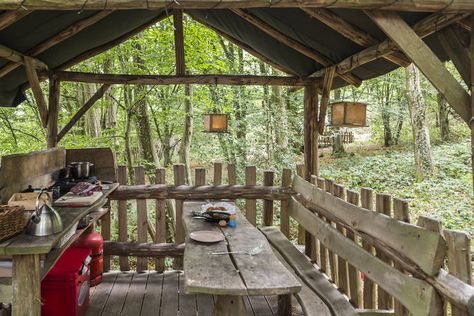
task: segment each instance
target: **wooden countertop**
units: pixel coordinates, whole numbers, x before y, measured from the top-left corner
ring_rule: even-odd
[[[109,189],[103,191],[103,195],[97,202],[90,206],[77,208],[65,207],[55,207],[55,209],[61,216],[63,223],[63,231],[53,235],[43,237],[33,236],[22,233],[0,243],[0,255],[11,255],[34,254],[48,254],[58,243],[74,226],[80,220],[89,213],[98,209],[105,205],[108,197],[119,185],[118,183],[114,183],[109,185]]]

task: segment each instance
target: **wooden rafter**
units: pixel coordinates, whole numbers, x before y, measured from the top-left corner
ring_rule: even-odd
[[[307,47],[299,42],[287,36],[278,30],[269,25],[265,22],[257,17],[241,9],[232,9],[232,13],[233,12],[265,33],[280,42],[304,55],[312,59],[318,63],[326,67],[334,64],[330,59],[316,52],[312,49]],[[349,83],[357,86],[361,84],[361,80],[355,76],[349,73],[345,73],[340,77]]]
[[[55,72],[49,72],[45,74],[46,76],[54,74],[59,80],[64,81],[105,84],[124,84],[147,85],[162,85],[185,84],[190,84],[245,85],[269,85],[292,86],[303,86],[309,83],[319,82],[313,78],[303,79],[298,77],[272,76],[238,75],[186,75],[182,76],[170,75],[140,75],[118,74],[104,74],[77,72],[57,71]]]
[[[361,46],[366,47],[378,44],[380,42],[363,30],[356,26],[348,22],[336,14],[329,10],[324,8],[315,9],[313,8],[303,8],[302,10],[312,17],[318,20],[348,39]],[[384,56],[384,58],[400,66],[405,67],[410,64],[410,60],[398,52],[395,52]]]
[[[175,47],[176,69],[176,75],[185,75],[186,71],[185,62],[184,36],[183,25],[183,10],[173,10],[174,35]]]
[[[398,48],[392,40],[388,39],[378,44],[367,48],[345,59],[337,64],[336,73],[339,74],[343,74],[351,71],[361,66],[398,50]],[[420,21],[413,26],[413,29],[420,38],[426,37],[468,16],[468,13],[454,14],[435,13]],[[326,69],[321,69],[310,76],[316,77],[323,77]]]
[[[62,130],[58,133],[57,138],[58,143],[68,132],[85,113],[103,96],[110,86],[109,84],[103,84],[91,97],[74,115],[70,120],[62,129]]]
[[[48,49],[78,33],[84,29],[96,23],[104,18],[114,11],[102,11],[90,17],[88,17],[74,24],[69,26],[57,34],[53,36],[29,50],[24,54],[32,57],[37,56]],[[15,69],[20,65],[16,63],[9,63],[0,69],[0,77],[4,76]]]
[[[197,21],[215,32],[235,45],[241,48],[246,51],[250,54],[277,69],[284,73],[291,75],[297,75],[293,71],[279,64],[274,62],[265,56],[261,54],[255,50],[247,44],[242,42],[231,36],[217,29],[208,23],[206,20],[197,18],[193,16],[193,19]]]
[[[28,56],[22,53],[0,44],[0,58],[3,58],[19,64],[24,64],[25,62],[25,57],[28,57],[31,61],[34,68],[41,70],[45,70],[49,67],[43,62],[37,59],[30,56]]]
[[[440,60],[409,25],[395,13],[378,11],[367,11],[366,13],[391,39],[417,66],[438,91],[444,96],[447,101],[463,119],[468,125],[471,118],[471,112],[469,107],[470,101],[470,96],[446,68]]]
[[[469,49],[465,47],[459,39],[458,35],[452,27],[446,28],[438,33],[438,35],[440,38],[440,42],[443,48],[456,67],[467,86],[471,86],[471,61],[469,55]]]
[[[28,15],[34,11],[29,11],[21,9],[20,9],[12,11],[8,11],[0,15],[0,30],[2,30],[8,27],[14,23],[20,20]]]
[[[35,98],[39,113],[40,117],[43,127],[47,128],[48,114],[48,109],[46,101],[40,86],[38,75],[36,71],[34,60],[30,57],[25,56],[24,61],[27,77],[33,93],[34,98]]]
[[[58,119],[60,96],[60,83],[54,76],[49,79],[49,105],[48,110],[47,133],[47,147],[52,148],[56,147],[57,143],[58,125]]]
[[[209,0],[205,1],[195,0],[182,0],[178,2],[171,2],[168,0],[124,0],[118,1],[98,0],[90,1],[78,0],[56,1],[32,0],[2,0],[0,3],[0,10],[15,10],[21,7],[30,10],[91,10],[114,9],[130,10],[137,9],[149,9],[153,10],[167,8],[198,9],[244,8],[273,7],[325,7],[355,9],[379,9],[397,11],[413,11],[424,12],[449,11],[453,12],[474,10],[474,2],[469,0],[440,0],[436,1],[418,0],[367,0],[363,1],[359,0],[308,0],[304,1],[286,0],[271,2],[267,0],[255,0],[251,1],[241,0]]]
[[[469,32],[471,31],[471,27],[469,19],[463,19],[465,20],[461,20],[457,22],[457,26],[458,25],[462,28],[468,31]]]
[[[322,92],[321,103],[320,107],[318,124],[319,134],[323,134],[324,131],[326,115],[330,97],[330,91],[331,91],[336,68],[335,69],[335,66],[328,68],[328,69],[325,74],[323,83]]]

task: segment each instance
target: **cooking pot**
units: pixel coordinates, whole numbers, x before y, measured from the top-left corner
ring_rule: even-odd
[[[54,234],[59,232],[63,230],[62,220],[58,213],[50,206],[51,200],[51,196],[46,190],[42,190],[39,194],[36,200],[35,211],[30,218],[27,225],[26,233],[30,235],[39,236],[46,236]],[[46,201],[40,199],[43,194],[46,194],[48,198]],[[41,205],[39,204],[44,203]]]
[[[90,167],[94,166],[93,165],[92,163],[88,162],[73,162],[69,164],[71,176],[76,179],[89,177]]]

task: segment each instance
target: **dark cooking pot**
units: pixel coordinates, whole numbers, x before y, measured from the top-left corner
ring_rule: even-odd
[[[93,165],[92,163],[88,162],[73,162],[69,164],[71,176],[74,178],[85,178],[89,177],[90,167],[94,166]]]

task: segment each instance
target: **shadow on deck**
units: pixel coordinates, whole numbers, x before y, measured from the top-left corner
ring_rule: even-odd
[[[214,297],[210,295],[198,294],[184,294],[184,279],[182,271],[168,271],[164,273],[150,272],[141,273],[131,272],[113,272],[105,273],[101,284],[91,289],[91,299],[86,316],[134,315],[186,316],[190,315],[211,316],[213,312]],[[249,316],[270,316],[277,315],[277,297],[254,296],[244,298]],[[295,298],[293,298],[293,315],[303,315],[301,308]]]

